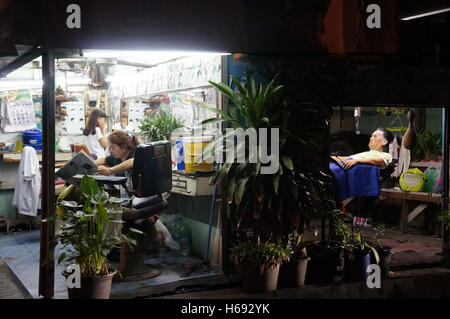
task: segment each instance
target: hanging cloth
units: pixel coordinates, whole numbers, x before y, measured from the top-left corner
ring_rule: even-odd
[[[395,178],[399,177],[402,173],[407,171],[409,169],[411,158],[411,154],[410,150],[406,149],[403,144],[403,141],[402,143],[399,154],[398,160],[398,164],[391,176]]]
[[[34,148],[27,146],[23,148],[22,156],[17,174],[16,185],[13,198],[12,205],[17,207],[19,213],[24,215],[33,216],[37,216],[37,211],[40,207],[40,199],[41,177],[39,166],[39,162]]]

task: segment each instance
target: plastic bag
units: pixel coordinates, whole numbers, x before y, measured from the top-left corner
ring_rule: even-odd
[[[176,242],[172,237],[170,233],[164,224],[158,219],[154,224],[157,231],[161,234],[164,244],[168,247],[174,250],[178,250],[180,247],[179,243]]]
[[[409,169],[400,175],[400,181],[399,179],[400,188],[404,191],[409,191],[420,192],[423,190],[425,183],[427,179],[426,175],[423,172],[416,168],[412,168],[414,169]]]

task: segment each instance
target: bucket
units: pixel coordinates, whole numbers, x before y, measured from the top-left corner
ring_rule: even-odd
[[[40,130],[36,129],[31,129],[29,130],[24,130],[22,133],[23,145],[32,147],[36,150],[41,150],[42,148],[42,134]]]
[[[202,151],[207,145],[213,141],[213,138],[209,136],[203,136],[201,137],[183,137],[183,145],[185,168],[185,172],[206,171],[213,171],[214,169],[213,163],[208,163],[204,161],[196,164],[196,159],[202,156]]]

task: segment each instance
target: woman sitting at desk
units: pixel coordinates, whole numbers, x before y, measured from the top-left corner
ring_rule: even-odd
[[[128,177],[131,177],[132,168],[133,168],[135,148],[139,145],[138,139],[134,136],[130,136],[122,131],[116,131],[108,136],[110,155],[106,157],[98,158],[95,162],[98,166],[98,172],[99,174],[108,176],[113,175],[125,176],[124,172],[127,172]]]
[[[392,134],[383,128],[377,128],[372,134],[368,145],[370,150],[368,151],[356,154],[346,157],[332,156],[333,159],[338,162],[342,162],[342,166],[346,169],[350,168],[356,164],[368,164],[375,165],[381,168],[385,168],[389,164],[392,162],[392,156],[388,153],[387,153],[389,145],[393,140],[394,138]]]

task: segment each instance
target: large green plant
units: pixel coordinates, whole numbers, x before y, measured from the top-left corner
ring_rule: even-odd
[[[140,130],[149,141],[156,141],[168,139],[168,135],[172,133],[175,130],[184,126],[183,123],[170,113],[162,111],[149,116],[141,120],[140,126]]]
[[[261,174],[263,165],[258,157],[256,163],[249,161],[249,144],[245,140],[233,146],[235,150],[245,150],[245,162],[237,162],[238,151],[233,152],[234,158],[222,165],[211,180],[213,184],[223,183],[227,204],[227,214],[231,221],[234,235],[240,240],[252,239],[258,243],[272,242],[288,244],[288,234],[297,229],[302,234],[305,221],[321,214],[326,218],[326,213],[333,209],[334,201],[330,187],[333,177],[317,168],[317,163],[305,163],[305,154],[321,151],[316,135],[311,132],[302,136],[302,130],[294,126],[300,120],[307,122],[306,117],[315,116],[314,124],[324,122],[315,120],[321,115],[311,107],[300,106],[293,109],[284,95],[284,86],[276,84],[277,77],[266,83],[256,84],[251,74],[247,72],[247,79],[242,82],[235,77],[231,78],[233,88],[222,83],[209,82],[214,86],[229,100],[229,107],[225,110],[207,108],[221,117],[204,120],[203,124],[223,122],[232,128],[245,130],[250,129],[279,129],[279,168],[274,174]],[[230,148],[228,136],[225,132],[223,137],[208,145],[203,153],[207,156],[213,149],[221,153],[225,147]],[[303,118],[291,119],[292,114]],[[317,130],[316,125],[311,128]]]
[[[62,248],[65,252],[60,255],[57,263],[74,263],[78,265],[82,276],[91,276],[107,274],[110,272],[110,267],[106,261],[106,257],[114,247],[118,247],[121,243],[125,242],[131,247],[135,245],[136,241],[132,238],[117,231],[118,226],[122,223],[121,218],[120,205],[128,199],[124,199],[112,197],[106,192],[98,186],[94,178],[85,175],[82,180],[78,192],[79,192],[78,201],[62,201],[58,204],[65,209],[62,218],[63,222],[59,233],[56,238],[62,243]],[[131,227],[130,231],[142,235],[143,233]]]
[[[430,160],[434,159],[441,154],[442,136],[438,133],[434,133],[429,130],[425,129],[417,133],[417,143],[420,151],[426,160]]]
[[[234,157],[227,161],[218,171],[212,179],[212,183],[216,184],[223,181],[225,185],[225,191],[228,203],[227,208],[228,215],[233,221],[237,231],[253,228],[257,240],[263,242],[272,240],[279,241],[282,236],[282,226],[280,222],[283,210],[278,199],[280,184],[284,172],[293,169],[291,157],[283,157],[275,174],[261,174],[262,163],[258,155],[256,161],[251,161],[249,157],[249,144],[244,140],[234,146]],[[276,79],[272,79],[270,82],[257,84],[249,72],[244,83],[232,76],[232,80],[235,90],[222,83],[209,82],[229,99],[230,105],[226,111],[208,107],[209,110],[220,115],[220,118],[210,118],[201,123],[206,124],[221,122],[225,122],[232,128],[245,130],[265,128],[269,130],[277,127],[280,131],[279,147],[281,155],[287,132],[283,124],[283,118],[286,109],[282,102],[281,95],[282,85],[275,85]],[[211,151],[222,152],[226,147],[231,148],[226,132],[223,137],[208,145],[203,153],[209,155]],[[245,157],[244,162],[238,160],[238,153],[245,151]]]

